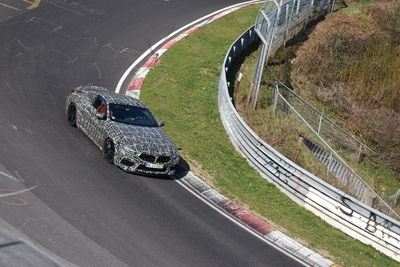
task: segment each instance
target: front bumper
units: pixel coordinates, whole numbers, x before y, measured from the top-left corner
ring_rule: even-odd
[[[156,176],[164,176],[173,175],[179,162],[179,157],[173,158],[169,162],[162,163],[163,167],[162,169],[156,168],[152,168],[146,167],[146,163],[150,163],[152,162],[147,162],[138,157],[134,156],[121,155],[117,155],[114,159],[114,164],[124,170],[128,172],[145,175]]]

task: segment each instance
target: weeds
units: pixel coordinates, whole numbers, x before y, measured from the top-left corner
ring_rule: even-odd
[[[333,118],[341,125],[379,152],[381,158],[369,156],[361,165],[354,159],[352,166],[361,177],[377,191],[385,195],[394,194],[400,187],[400,49],[399,41],[400,31],[400,3],[392,1],[373,2],[369,1],[351,2],[348,8],[327,16],[325,20],[307,31],[308,39],[300,36],[289,42],[289,46],[279,49],[269,61],[263,76],[263,82],[256,111],[246,111],[239,109],[247,122],[261,137],[289,158],[296,145],[295,140],[300,126],[281,119],[275,120],[269,117],[268,108],[271,104],[271,88],[275,79],[279,79],[288,85],[292,85],[299,94],[329,117]],[[310,157],[296,162],[301,166],[316,174],[322,173]],[[346,152],[338,150],[343,158],[352,158]],[[322,174],[321,178],[329,179]],[[240,106],[240,99],[236,105]]]

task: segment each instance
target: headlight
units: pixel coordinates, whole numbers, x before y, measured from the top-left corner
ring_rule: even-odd
[[[135,153],[136,151],[132,148],[126,145],[120,145],[120,149],[123,154],[128,153]]]

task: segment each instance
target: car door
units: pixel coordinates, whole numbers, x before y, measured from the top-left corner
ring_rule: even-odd
[[[97,95],[91,107],[87,110],[90,114],[89,118],[91,127],[90,126],[91,132],[90,134],[92,139],[96,144],[96,145],[102,148],[104,140],[106,139],[107,135],[106,126],[108,122],[109,124],[108,111],[108,104],[104,98],[100,95]],[[104,119],[99,119],[96,115],[100,113],[100,114],[104,114]]]
[[[97,118],[96,115],[99,111],[97,109],[101,102],[105,102],[104,98],[99,95],[89,95],[86,103],[83,103],[80,113],[79,120],[78,124],[81,129],[95,144],[101,148],[102,144],[100,142],[99,130],[103,121]]]

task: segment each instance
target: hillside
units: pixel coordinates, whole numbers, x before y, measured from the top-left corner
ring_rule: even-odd
[[[337,118],[345,128],[356,134],[371,146],[380,152],[400,179],[400,1],[379,1],[370,3],[349,3],[349,7],[333,14],[329,14],[325,20],[317,25],[314,30],[296,53],[296,57],[292,61],[291,84],[300,94],[313,101],[322,103],[324,107],[335,114]]]

